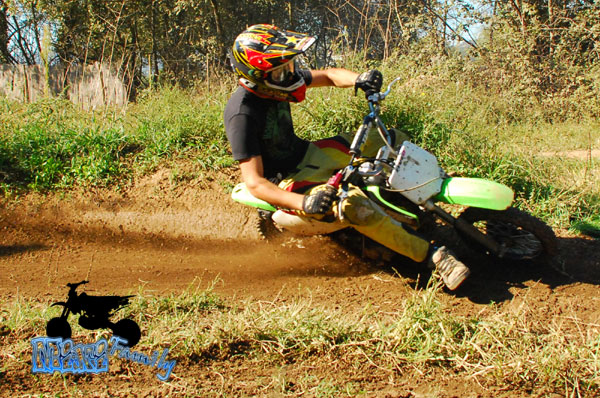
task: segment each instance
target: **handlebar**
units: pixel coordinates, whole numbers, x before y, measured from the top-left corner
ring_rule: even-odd
[[[67,283],[67,285],[66,286],[72,289],[76,289],[80,285],[89,283],[89,281],[87,280],[83,280],[83,281],[76,283]]]
[[[386,158],[391,154],[398,156],[392,145],[389,131],[379,116],[379,102],[386,98],[390,93],[393,86],[403,78],[397,77],[387,85],[386,91],[373,94],[367,98],[369,105],[370,112],[364,117],[363,122],[356,132],[348,152],[352,155],[347,166],[332,176],[327,184],[337,187],[341,186],[341,190],[339,194],[338,209],[338,213],[341,220],[344,218],[342,208],[342,203],[348,196],[348,184],[351,177],[355,172],[360,172],[359,168],[355,167],[354,162],[357,158],[361,156],[361,149],[366,140],[368,133],[371,128],[377,128],[386,146],[377,154],[375,162],[376,166],[376,170],[367,172],[366,175],[374,176],[380,173],[384,163],[381,159]]]
[[[403,78],[400,77],[396,77],[393,81],[389,83],[385,92],[382,92],[374,94],[368,97],[369,102],[378,102],[384,99],[389,95],[394,84],[395,84]]]
[[[373,127],[377,128],[384,142],[392,154],[397,155],[391,144],[390,135],[385,125],[379,116],[380,109],[379,106],[379,102],[386,98],[390,93],[393,86],[403,78],[397,76],[393,81],[388,84],[386,91],[373,94],[367,98],[369,105],[370,112],[365,117],[362,124],[358,129],[354,136],[354,138],[349,151],[352,156],[350,163],[352,163],[356,157],[361,156],[361,148],[365,142],[369,130]]]

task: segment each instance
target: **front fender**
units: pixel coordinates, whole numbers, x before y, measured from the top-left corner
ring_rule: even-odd
[[[251,194],[244,183],[238,183],[234,188],[231,195],[232,199],[242,204],[261,209],[269,211],[275,211],[277,210],[274,206],[263,200],[257,198]]]
[[[510,206],[514,198],[514,193],[510,188],[500,183],[478,178],[448,178],[443,181],[440,193],[436,195],[435,199],[441,202],[495,210],[505,210]]]

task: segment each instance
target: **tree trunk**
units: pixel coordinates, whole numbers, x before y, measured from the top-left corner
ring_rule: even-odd
[[[137,93],[137,89],[140,85],[141,81],[141,74],[138,68],[141,66],[141,62],[138,62],[139,49],[138,40],[138,35],[137,26],[135,22],[130,26],[131,42],[127,70],[128,77],[126,80],[128,86],[129,92],[129,101],[135,101]]]
[[[554,35],[554,11],[553,2],[552,0],[548,0],[548,15],[549,37],[549,56],[551,61],[553,59],[554,45],[555,38]]]
[[[156,32],[156,9],[155,5],[156,1],[153,0],[151,6],[151,30],[152,38],[151,36],[152,44],[152,53],[150,59],[151,64],[149,72],[150,76],[149,75],[150,83],[154,81],[158,75],[159,72],[157,59],[158,59],[157,53]]]
[[[0,0],[0,63],[14,63],[11,55],[8,50],[8,7],[4,0]]]
[[[516,12],[518,16],[520,23],[520,28],[522,33],[525,38],[526,35],[527,25],[526,21],[525,16],[522,11],[522,2],[523,1],[519,0],[519,4],[514,0],[510,0],[510,2],[513,8]]]
[[[496,19],[497,11],[498,0],[495,0],[493,3],[492,17],[489,29],[489,48],[493,50],[494,46],[494,31]]]
[[[445,55],[447,55],[447,51],[446,47],[448,34],[448,8],[444,6],[443,26],[443,30],[441,46],[441,53]]]
[[[219,8],[216,0],[210,0],[212,7],[215,22],[217,37],[221,39],[222,37],[223,39],[223,27],[222,22],[220,17]],[[219,50],[219,54],[224,54],[228,45],[225,45],[222,41]]]
[[[218,6],[216,0],[212,0],[210,1],[212,6],[216,29],[217,35],[218,37],[222,37],[222,30],[223,32],[220,16],[218,10]]]
[[[40,39],[39,34],[38,23],[39,23],[38,19],[37,10],[37,2],[32,2],[31,4],[31,8],[32,22],[34,26],[34,34],[35,44],[37,48],[38,54],[41,54],[41,50],[42,48]]]

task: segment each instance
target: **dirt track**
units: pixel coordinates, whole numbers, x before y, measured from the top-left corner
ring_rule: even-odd
[[[95,294],[122,294],[136,292],[141,285],[146,292],[157,294],[181,290],[198,278],[208,283],[218,277],[217,292],[229,299],[251,298],[271,301],[282,296],[309,296],[316,307],[359,309],[369,304],[384,311],[396,309],[398,303],[407,297],[418,282],[428,279],[429,274],[416,264],[397,264],[398,275],[362,260],[326,238],[288,239],[280,246],[260,242],[252,226],[253,211],[231,201],[220,185],[234,182],[235,178],[222,175],[216,181],[173,185],[166,170],[141,181],[125,193],[104,190],[72,193],[65,197],[45,197],[33,195],[6,206],[0,213],[0,295],[4,300],[18,296],[61,299],[66,295],[65,283],[88,279],[87,292]],[[537,306],[540,322],[555,314],[575,315],[585,322],[600,324],[600,241],[571,236],[557,230],[563,255],[557,264],[558,271],[549,267],[532,269],[495,267],[482,263],[482,258],[467,258],[474,274],[457,292],[446,297],[452,309],[458,313],[479,313],[492,301],[507,307],[518,305],[520,297],[526,296],[528,305]],[[427,381],[417,379],[413,383],[416,387]],[[461,384],[456,382],[454,389],[460,394]],[[469,383],[464,388],[474,388]]]

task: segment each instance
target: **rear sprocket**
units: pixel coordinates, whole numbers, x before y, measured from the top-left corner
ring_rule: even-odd
[[[261,239],[268,241],[271,241],[282,236],[282,231],[276,227],[272,219],[274,212],[262,209],[258,209],[257,212],[258,216],[256,220],[256,229]]]

